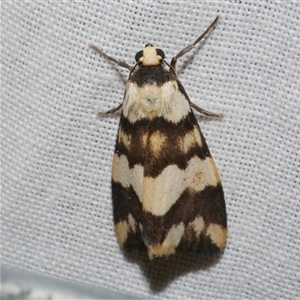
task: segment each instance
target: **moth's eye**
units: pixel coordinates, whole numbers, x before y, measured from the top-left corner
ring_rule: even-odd
[[[138,52],[137,52],[135,56],[136,63],[137,61],[138,63],[140,59],[143,55],[143,50],[142,50]]]
[[[161,56],[163,60],[165,57],[165,56],[164,52],[160,49],[156,49],[157,55]]]
[[[153,47],[153,45],[149,43],[145,45],[145,48],[149,46]]]

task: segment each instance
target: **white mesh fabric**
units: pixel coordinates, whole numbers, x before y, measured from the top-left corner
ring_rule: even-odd
[[[215,2],[167,2],[116,1],[31,3],[3,1],[1,5],[1,250],[1,260],[4,265],[80,282],[153,298],[180,299],[295,298],[300,295],[299,232],[299,139],[300,112],[299,89],[299,24],[300,6],[298,2],[276,2],[262,1],[243,3],[229,1]],[[184,47],[195,40],[211,22],[218,12],[222,16],[212,33],[192,51],[180,59],[178,65],[180,79],[192,101],[207,110],[226,113],[223,119],[198,118],[201,127],[221,175],[227,204],[229,234],[225,253],[213,263],[188,256],[150,261],[143,255],[125,256],[118,246],[113,229],[110,178],[110,170],[119,117],[118,113],[101,119],[96,116],[96,110],[107,110],[121,103],[128,72],[101,57],[86,46],[92,42],[114,57],[133,65],[135,53],[149,42],[164,50],[168,61]]]

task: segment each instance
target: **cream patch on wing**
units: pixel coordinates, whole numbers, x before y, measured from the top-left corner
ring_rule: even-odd
[[[179,225],[173,225],[171,229],[169,231],[163,243],[163,246],[171,248],[176,247],[179,243],[184,233],[184,225],[182,221]]]
[[[179,91],[178,86],[176,81],[168,81],[161,86],[146,84],[139,88],[136,83],[128,81],[126,85],[126,92],[123,104],[123,114],[132,124],[143,118],[153,119],[155,117],[163,117],[167,120],[177,123],[190,112],[190,104],[183,94]]]
[[[183,136],[182,147],[182,151],[186,153],[188,152],[190,148],[196,145],[197,145],[200,147],[202,147],[202,143],[200,135],[199,130],[195,125],[193,131],[191,131],[185,134],[184,138]]]
[[[137,225],[132,215],[129,213],[127,222],[126,220],[124,220],[119,222],[115,225],[115,229],[118,241],[121,246],[123,246],[128,237],[128,235],[131,230],[135,233],[136,231],[136,227]]]
[[[119,244],[122,246],[124,245],[125,241],[126,241],[128,236],[129,228],[127,221],[125,220],[126,221],[121,221],[116,224],[115,225],[115,230]]]
[[[184,170],[179,169],[175,164],[169,165],[155,178],[149,177],[145,177],[143,181],[143,195],[142,202],[144,210],[150,212],[154,215],[161,216],[165,214],[177,200],[186,188],[192,188],[197,192],[202,190],[207,186],[215,186],[220,183],[220,179],[215,167],[213,159],[208,156],[204,161],[197,157],[190,158],[190,160],[186,169]]]
[[[179,243],[181,240],[184,233],[184,225],[182,221],[179,225],[173,225],[171,229],[169,231],[165,239],[162,244],[149,245],[148,248],[148,254],[150,258],[151,259],[155,257],[158,257],[166,255],[167,256],[175,253],[176,248]]]
[[[122,127],[120,127],[118,135],[118,142],[121,143],[128,149],[130,148],[132,139],[131,136],[126,134],[121,128]]]
[[[134,165],[134,167],[130,169],[127,157],[124,155],[119,156],[119,155],[115,153],[113,157],[112,172],[112,180],[118,183],[121,183],[124,188],[129,188],[130,186],[131,185],[136,193],[140,201],[142,200],[142,189],[144,174],[144,167],[138,164]]]
[[[142,148],[145,149],[147,145],[148,133],[144,133],[146,134],[143,134],[141,141],[142,139]]]
[[[143,209],[155,215],[160,216],[164,215],[177,200],[186,188],[191,188],[197,192],[202,190],[207,186],[215,186],[220,183],[220,179],[212,158],[207,157],[204,161],[197,157],[191,158],[186,169],[184,170],[179,169],[175,164],[169,165],[155,178],[149,177],[144,177],[144,167],[138,164],[134,165],[130,170],[128,161],[125,155],[120,156],[115,153],[113,158],[112,171],[112,178],[116,183],[121,183],[124,188],[128,188],[132,186],[141,202],[142,200]]]
[[[198,217],[196,217],[192,222],[188,223],[187,228],[191,228],[193,229],[195,233],[197,238],[199,238],[201,233],[204,229],[205,225],[204,219],[200,216]]]
[[[149,138],[149,145],[150,149],[155,156],[158,156],[160,152],[163,148],[165,144],[167,139],[166,135],[159,131],[155,131]]]
[[[211,223],[206,230],[205,235],[210,237],[211,241],[221,249],[224,247],[226,241],[227,229],[225,229],[221,226],[217,224]]]
[[[128,223],[130,227],[133,232],[136,232],[136,227],[137,225],[132,215],[129,213],[128,218]]]

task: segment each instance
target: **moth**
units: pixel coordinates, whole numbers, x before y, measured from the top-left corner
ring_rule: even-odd
[[[116,235],[119,243],[125,250],[146,250],[150,259],[157,257],[165,257],[178,252],[184,252],[203,255],[214,255],[220,252],[225,245],[227,232],[227,220],[225,203],[221,180],[210,152],[192,109],[210,117],[219,117],[223,115],[207,111],[191,102],[176,73],[176,63],[179,58],[188,52],[213,28],[219,17],[214,20],[200,37],[192,44],[186,47],[173,57],[170,64],[166,62],[164,52],[150,44],[136,54],[134,67],[129,65],[110,56],[94,45],[88,45],[107,59],[130,71],[123,100],[120,105],[105,112],[98,112],[100,116],[110,114],[122,109],[112,166],[112,187],[113,213]]]

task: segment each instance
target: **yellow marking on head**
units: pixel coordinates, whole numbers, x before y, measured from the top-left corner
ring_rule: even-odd
[[[150,136],[149,141],[149,146],[151,150],[154,155],[154,156],[158,156],[160,152],[165,144],[167,138],[164,134],[159,131],[156,131]]]
[[[162,57],[158,55],[157,54],[156,48],[155,48],[152,46],[148,45],[148,46],[144,48],[143,52],[143,56],[139,59],[139,62],[143,64],[145,66],[149,66],[158,65],[161,63]]]
[[[212,223],[212,224],[209,225],[205,233],[206,236],[210,237],[211,241],[221,249],[224,247],[226,240],[227,233],[227,229],[224,228],[220,225]]]
[[[120,127],[118,136],[119,138],[119,143],[121,143],[128,149],[130,149],[132,139],[130,135],[127,135]]]

